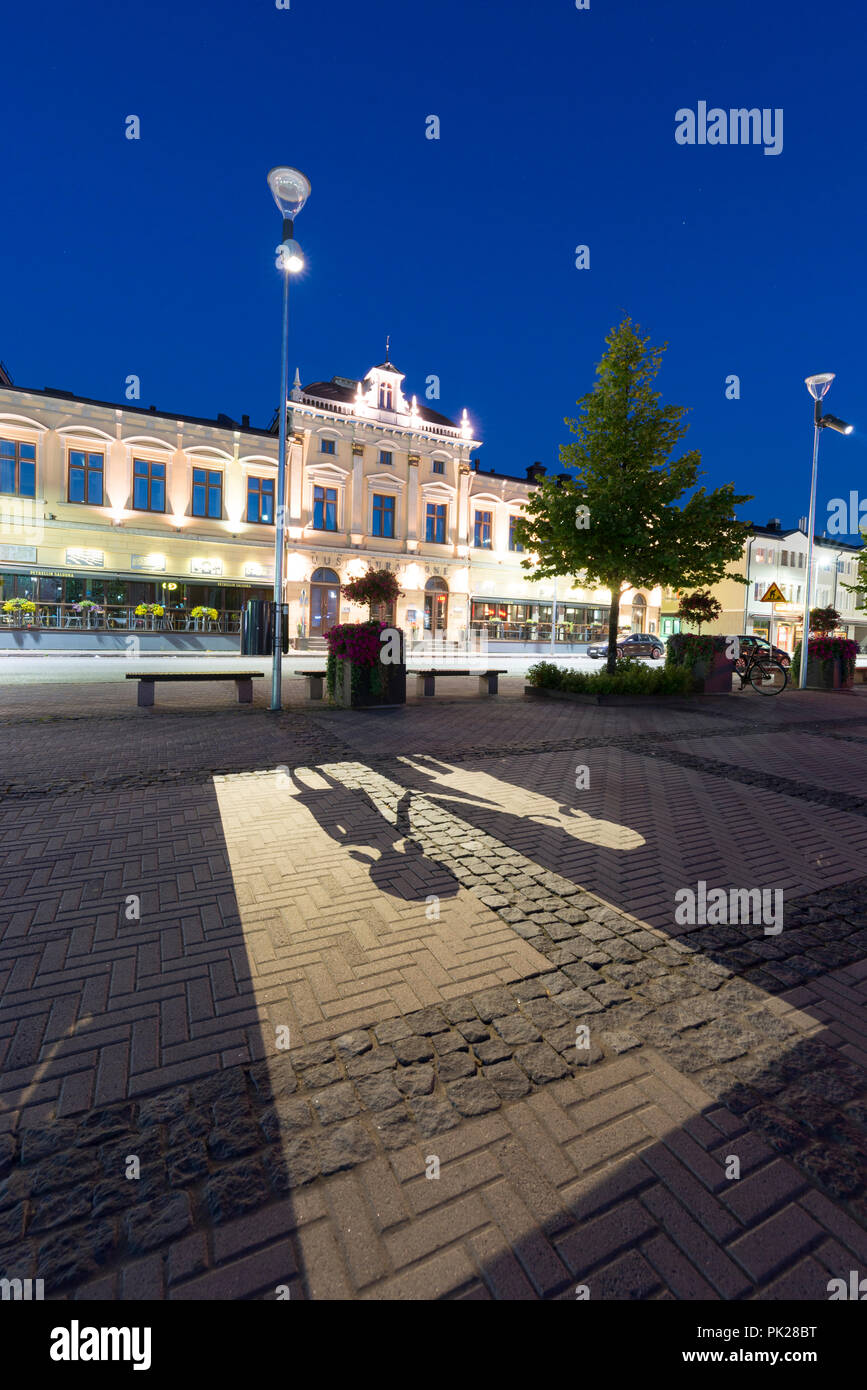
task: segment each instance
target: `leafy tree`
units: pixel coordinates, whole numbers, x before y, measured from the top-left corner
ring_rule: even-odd
[[[598,364],[594,388],[578,401],[580,418],[565,420],[577,440],[560,447],[560,458],[568,472],[542,480],[530,496],[516,528],[518,541],[536,556],[521,563],[536,579],[565,574],[584,585],[607,587],[611,593],[607,670],[614,673],[621,592],[628,587],[709,585],[727,576],[747,583],[742,575],[729,575],[729,566],[741,559],[749,526],[734,519],[733,509],[752,498],[735,494],[731,482],[709,493],[696,485],[701,474],[699,451],[692,450],[675,459],[670,457],[687,430],[682,407],[660,405],[660,394],[652,388],[666,347],[652,347],[628,317],[606,337],[607,350]]]
[[[722,604],[708,591],[703,592],[697,591],[691,594],[681,596],[677,612],[682,621],[698,628],[699,636],[702,624],[714,621],[719,617],[722,611]]]
[[[855,584],[847,584],[841,580],[840,583],[841,587],[857,595],[856,602],[856,607],[867,608],[867,545],[859,554]],[[867,531],[861,530],[862,540],[867,541]]]
[[[822,635],[835,631],[839,627],[841,620],[841,615],[832,605],[824,608],[815,608],[810,610],[810,631]]]

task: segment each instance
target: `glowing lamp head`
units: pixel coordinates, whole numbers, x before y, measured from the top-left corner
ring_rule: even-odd
[[[820,423],[824,427],[829,427],[838,432],[845,435],[850,435],[854,429],[853,425],[831,414],[826,414],[822,416]]]
[[[296,273],[302,270],[305,264],[302,249],[297,241],[291,239],[284,242],[276,248],[277,254],[276,267],[288,273]]]

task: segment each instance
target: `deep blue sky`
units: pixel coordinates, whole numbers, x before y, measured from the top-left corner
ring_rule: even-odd
[[[520,474],[536,458],[553,468],[577,397],[590,388],[606,331],[627,311],[654,340],[671,344],[659,381],[665,400],[691,407],[688,444],[701,450],[710,486],[730,480],[756,499],[742,515],[794,524],[807,511],[812,430],[804,375],[829,369],[838,375],[826,407],[856,423],[855,436],[822,435],[818,530],[831,497],[867,488],[867,389],[864,376],[865,236],[863,5],[852,0],[729,0],[724,6],[681,0],[591,0],[590,11],[576,11],[573,0],[296,0],[283,12],[270,0],[75,5],[50,0],[36,7],[7,6],[3,18],[3,82],[0,86],[4,215],[0,221],[0,352],[17,383],[121,401],[128,373],[142,377],[142,404],[193,415],[227,414],[266,426],[279,396],[280,285],[273,254],[281,226],[264,179],[273,164],[295,164],[309,174],[313,195],[295,225],[309,268],[294,282],[291,361],[305,380],[360,375],[383,358],[386,332],[410,394],[433,372],[442,379],[441,411],[456,417],[465,405],[482,440],[481,467]],[[681,147],[674,141],[675,110],[708,106],[784,108],[784,151],[771,157],[759,147]],[[574,247],[590,244],[591,270],[575,270]],[[125,117],[141,117],[141,141],[124,139]],[[740,376],[741,400],[725,400],[725,378]],[[441,140],[424,138],[429,114],[441,117]]]

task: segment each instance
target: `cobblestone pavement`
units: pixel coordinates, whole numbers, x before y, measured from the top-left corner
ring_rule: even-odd
[[[456,695],[368,715],[301,707],[278,716],[228,703],[217,685],[139,712],[122,686],[28,688],[28,700],[0,700],[0,1276],[43,1278],[52,1298],[574,1298],[580,1284],[595,1298],[825,1299],[828,1279],[867,1272],[867,881],[865,873],[867,694],[732,697],[641,709],[525,703],[517,686],[493,702]],[[674,893],[697,883],[783,892],[783,928],[676,923]]]

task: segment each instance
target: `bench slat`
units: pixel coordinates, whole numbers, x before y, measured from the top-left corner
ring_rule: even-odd
[[[176,673],[133,673],[125,673],[125,679],[133,679],[151,682],[164,681],[194,681],[235,680],[249,680],[257,678],[264,678],[264,672]]]

